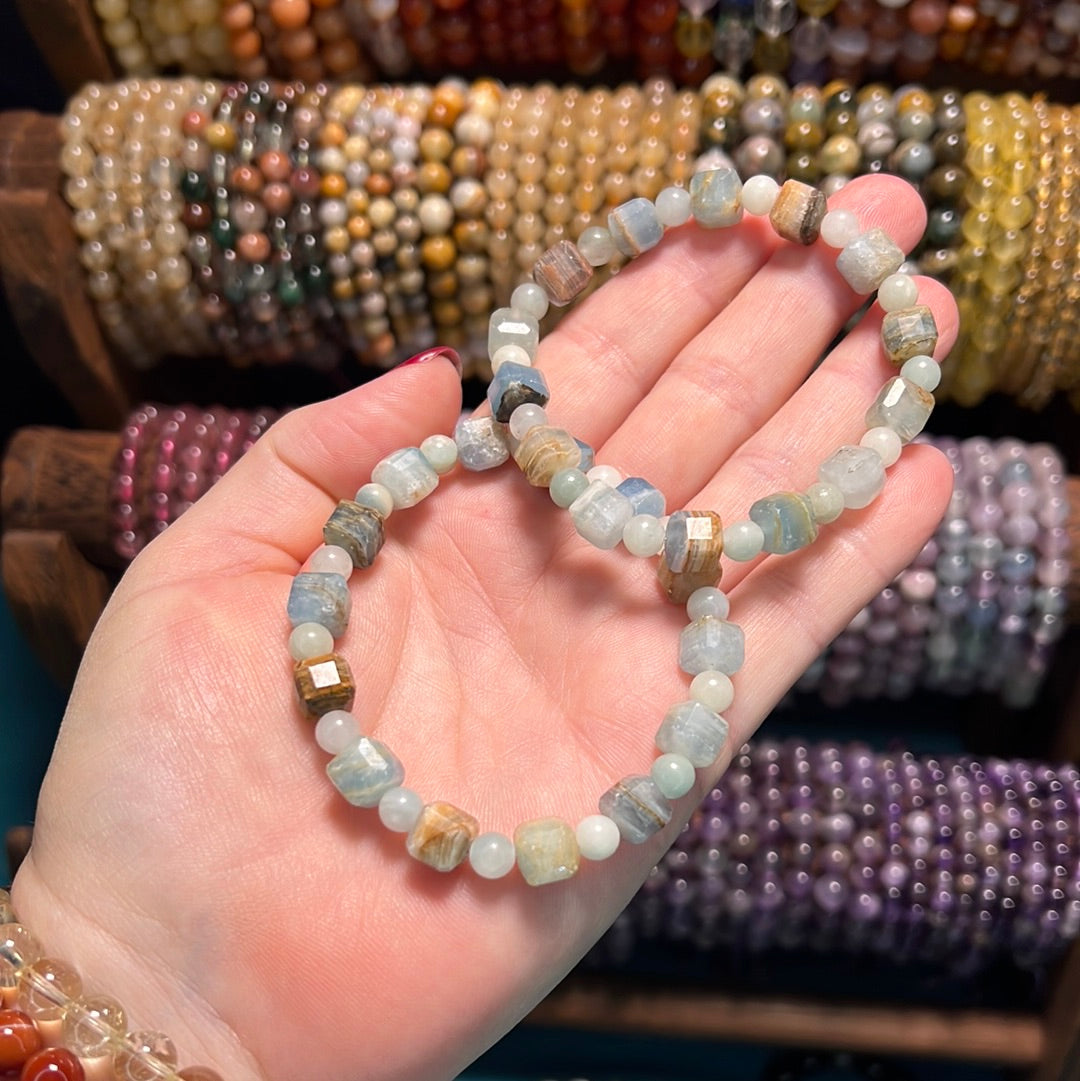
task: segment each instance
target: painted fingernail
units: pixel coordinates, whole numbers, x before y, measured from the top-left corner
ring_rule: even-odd
[[[460,379],[462,375],[463,367],[460,355],[451,347],[439,346],[419,353],[401,362],[400,367],[417,364],[427,363],[438,358],[449,359],[456,369]]]

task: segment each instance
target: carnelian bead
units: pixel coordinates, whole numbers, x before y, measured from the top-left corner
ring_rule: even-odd
[[[634,18],[640,27],[650,34],[660,34],[670,31],[677,20],[680,8],[677,0],[638,0],[634,8]]]
[[[53,1047],[38,1051],[25,1061],[19,1076],[20,1081],[85,1081],[85,1074],[79,1059],[65,1048]]]
[[[308,0],[271,0],[269,7],[269,13],[274,23],[282,30],[295,30],[306,25],[310,16],[310,5]]]
[[[42,1038],[32,1019],[26,1013],[13,1009],[0,1010],[0,1073],[20,1069],[29,1057],[42,1048]]]

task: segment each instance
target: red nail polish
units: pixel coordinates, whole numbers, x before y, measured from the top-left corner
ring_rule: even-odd
[[[440,346],[419,353],[401,362],[399,367],[410,365],[427,363],[438,358],[446,358],[454,365],[460,378],[463,371],[462,361],[458,353],[452,347]]]

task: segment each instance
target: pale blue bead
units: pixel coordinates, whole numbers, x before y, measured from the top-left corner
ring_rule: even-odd
[[[618,252],[613,238],[609,230],[601,226],[594,226],[585,227],[577,240],[577,247],[588,263],[594,267],[605,265],[611,261]]]
[[[470,844],[468,859],[474,871],[481,877],[491,880],[502,878],[514,868],[516,860],[516,853],[513,841],[505,835],[495,832],[488,832],[479,835]]]
[[[582,819],[574,829],[581,856],[586,859],[596,861],[607,859],[616,852],[622,839],[617,824],[605,815],[593,814]]]
[[[404,778],[404,767],[388,748],[378,741],[365,737],[361,737],[340,753],[326,765],[328,776],[347,801],[354,806],[375,807],[385,792],[400,785]]]
[[[488,347],[488,356],[492,356],[500,347],[510,344],[517,345],[523,348],[530,357],[534,359],[539,341],[539,320],[528,312],[513,308],[504,307],[495,310],[489,318]]]
[[[534,282],[524,282],[516,287],[511,294],[510,301],[511,308],[525,313],[532,316],[538,320],[542,319],[547,312],[550,304],[546,291],[540,286]]]
[[[674,705],[669,709],[656,734],[656,745],[659,751],[683,755],[696,767],[705,767],[715,762],[728,737],[728,724],[724,718],[696,700],[688,700]]]
[[[735,168],[719,168],[695,173],[690,180],[690,192],[693,215],[698,224],[705,228],[725,227],[737,224],[743,216],[741,197],[742,183]]]
[[[344,548],[335,544],[325,544],[314,552],[308,561],[306,568],[309,572],[330,573],[337,573],[348,579],[354,570],[352,559],[348,551]]]
[[[781,492],[758,500],[749,509],[749,517],[761,527],[764,536],[763,551],[774,554],[788,554],[807,546],[815,540],[818,534],[818,529],[809,499],[798,493],[785,493]]]
[[[487,391],[487,398],[496,421],[506,424],[516,408],[524,404],[547,405],[549,394],[546,382],[540,371],[533,367],[509,362],[503,364],[493,376]]]
[[[647,514],[660,518],[666,513],[666,501],[664,495],[657,488],[641,477],[628,477],[617,484],[617,490],[629,499],[636,515]]]
[[[650,770],[650,775],[663,795],[668,799],[678,799],[687,794],[693,788],[696,778],[695,766],[683,755],[676,753],[665,753],[654,760]]]
[[[579,468],[586,473],[595,466],[595,451],[592,446],[579,439],[575,438],[575,441],[581,449],[582,456]]]
[[[293,660],[298,661],[324,656],[333,651],[334,639],[329,630],[321,624],[312,622],[298,624],[290,634],[288,644],[289,653]]]
[[[883,229],[875,228],[856,236],[840,252],[836,261],[837,269],[857,294],[868,294],[874,292],[885,278],[899,270],[904,261],[904,252]]]
[[[624,778],[601,796],[599,802],[599,812],[615,822],[623,839],[630,843],[640,844],[661,830],[670,820],[672,812],[670,804],[651,777],[637,775]]]
[[[384,826],[394,832],[406,833],[411,831],[419,818],[423,808],[423,800],[417,792],[406,787],[396,786],[384,792],[378,802],[378,814]]]
[[[725,527],[723,531],[723,542],[724,554],[734,561],[742,562],[752,560],[762,552],[764,543],[764,534],[761,526],[751,520],[739,520]]]
[[[890,428],[897,433],[903,443],[907,443],[922,431],[928,420],[935,404],[932,394],[901,376],[897,376],[888,380],[866,412],[865,421],[868,428],[882,426]]]
[[[833,485],[819,481],[809,486],[805,494],[810,503],[812,513],[816,522],[820,524],[827,524],[838,519],[844,508],[843,493]]]
[[[658,218],[664,227],[673,227],[681,225],[690,219],[692,210],[689,192],[679,187],[671,186],[662,189],[656,198],[655,203]]]
[[[342,575],[334,573],[301,572],[293,579],[287,603],[287,615],[291,626],[296,627],[305,623],[318,623],[325,627],[334,638],[340,637],[347,627],[351,609],[351,596],[346,579]]]
[[[860,509],[870,504],[881,492],[885,483],[885,467],[879,455],[869,448],[849,445],[841,447],[822,463],[818,471],[819,478],[822,482],[833,484],[843,492],[845,508]]]
[[[372,473],[373,481],[386,487],[390,492],[396,509],[412,507],[434,491],[438,484],[438,475],[417,447],[409,447],[394,452],[378,462]]]
[[[425,438],[420,445],[420,451],[431,467],[437,474],[442,475],[450,471],[458,460],[458,450],[454,440],[447,436],[440,434],[435,434]]]
[[[392,493],[383,485],[369,482],[361,487],[356,494],[354,500],[357,504],[374,510],[384,518],[389,517],[394,508]]]
[[[740,669],[744,661],[745,639],[743,631],[737,624],[711,616],[706,616],[688,625],[680,634],[678,661],[681,670],[691,675],[710,670],[716,670],[730,676]]]
[[[715,616],[721,619],[726,619],[730,611],[730,602],[726,594],[716,587],[706,586],[695,590],[688,599],[686,605],[687,614],[691,622],[706,616]]]
[[[585,473],[579,468],[568,468],[558,471],[552,478],[549,488],[549,493],[552,500],[558,507],[567,508],[588,488],[589,482]]]
[[[581,536],[596,547],[603,549],[611,549],[618,545],[622,538],[624,527],[633,515],[633,508],[628,498],[607,484],[601,481],[590,482],[588,488],[569,506],[569,513],[576,529]]]
[[[625,256],[634,257],[656,246],[663,237],[663,227],[658,218],[654,204],[648,198],[636,197],[622,204],[609,213],[607,221],[608,229],[617,248]]]
[[[472,419],[464,416],[457,422],[454,432],[454,440],[458,448],[459,458],[464,468],[471,471],[481,471],[497,467],[507,461],[509,453],[504,431],[491,416]]]
[[[637,514],[630,519],[624,528],[623,537],[623,545],[631,555],[647,558],[658,554],[664,546],[665,530],[659,519],[653,515]]]
[[[329,710],[320,717],[315,727],[315,737],[317,745],[325,752],[334,755],[339,754],[362,735],[360,724],[353,714],[345,710]]]

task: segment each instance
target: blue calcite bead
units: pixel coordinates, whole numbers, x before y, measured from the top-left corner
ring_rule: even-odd
[[[669,709],[656,735],[656,747],[663,752],[684,755],[696,768],[706,767],[715,762],[727,740],[729,727],[724,718],[698,701],[689,700],[675,704]]]
[[[588,472],[596,464],[595,459],[595,451],[592,446],[579,439],[574,438],[582,452],[581,460],[578,467],[583,472]]]
[[[351,500],[342,500],[323,527],[324,544],[341,547],[348,553],[354,567],[361,569],[370,567],[384,542],[384,521],[382,515]]]
[[[547,405],[549,394],[546,382],[541,372],[533,367],[506,361],[494,374],[487,390],[487,399],[497,422],[507,423],[516,408],[525,404]]]
[[[634,257],[656,246],[663,237],[663,227],[657,215],[655,205],[648,198],[636,197],[622,204],[609,213],[607,223],[608,229],[617,248],[625,256]]]
[[[742,628],[737,624],[712,616],[704,616],[686,626],[680,634],[678,661],[680,669],[693,676],[706,671],[719,671],[729,676],[735,673],[743,665],[745,650],[745,637]]]
[[[599,802],[600,813],[613,820],[616,824],[622,837],[629,843],[640,844],[658,832],[670,821],[672,810],[670,803],[650,777],[638,775],[632,775],[621,780],[601,796]]]
[[[624,527],[634,514],[631,502],[624,494],[602,481],[595,481],[567,508],[578,533],[597,548],[610,549],[616,547],[622,538]]]
[[[535,316],[519,309],[505,307],[494,310],[489,320],[488,347],[488,355],[493,356],[500,347],[510,344],[522,346],[530,358],[535,357],[539,341],[539,322]]]
[[[664,495],[654,486],[642,478],[638,477],[628,477],[615,488],[630,500],[635,515],[644,514],[662,517],[666,510],[666,501]]]
[[[742,183],[736,170],[730,166],[695,173],[691,178],[689,186],[693,216],[701,227],[714,228],[735,225],[741,220],[743,213],[741,199]]]
[[[807,546],[819,535],[810,500],[800,493],[782,492],[757,500],[749,509],[749,518],[762,529],[764,536],[763,552],[776,554],[787,554]]]
[[[346,579],[341,574],[316,572],[301,572],[294,577],[287,602],[287,616],[292,627],[309,622],[321,624],[336,638],[342,635],[347,627],[351,609],[351,596]]]
[[[510,453],[504,429],[491,416],[476,418],[463,417],[456,423],[454,437],[462,467],[471,471],[482,471],[497,467],[507,461]]]
[[[852,445],[846,445],[839,448],[819,466],[818,474],[820,480],[836,486],[844,494],[844,506],[849,509],[860,509],[867,506],[882,491],[885,481],[885,467],[880,456],[870,448]]]
[[[333,758],[326,766],[327,774],[346,800],[354,806],[375,807],[384,793],[400,785],[404,779],[405,771],[399,759],[381,742],[361,736]]]
[[[836,260],[837,269],[857,294],[873,293],[888,276],[898,271],[904,261],[904,252],[883,229],[875,228],[857,236],[842,249]]]
[[[886,383],[866,413],[865,422],[868,428],[884,426],[895,431],[903,443],[908,443],[923,430],[936,403],[933,395],[921,387],[901,376],[896,376]]]
[[[414,506],[433,492],[438,485],[438,475],[418,448],[410,447],[395,451],[379,462],[372,471],[372,481],[386,487],[391,493],[395,508],[400,509]]]
[[[527,884],[537,886],[565,880],[576,874],[580,863],[580,853],[575,832],[568,824],[557,818],[550,817],[522,822],[515,830],[513,837],[518,868]]]

